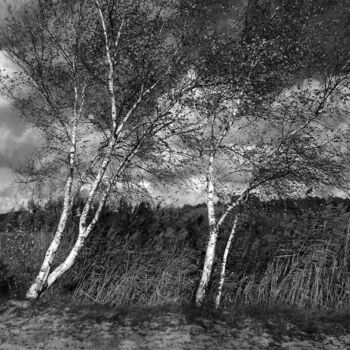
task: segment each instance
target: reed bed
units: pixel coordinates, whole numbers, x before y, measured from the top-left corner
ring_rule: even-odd
[[[350,274],[348,270],[347,261],[336,250],[337,246],[332,246],[329,241],[310,245],[305,253],[300,252],[278,255],[269,263],[264,271],[256,271],[239,277],[231,276],[231,281],[228,281],[224,302],[226,306],[233,305],[263,305],[269,307],[292,306],[314,309],[341,309],[350,305]]]
[[[197,266],[192,264],[197,258],[195,253],[185,245],[174,245],[162,251],[155,246],[150,246],[141,250],[115,250],[102,260],[98,258],[85,267],[74,293],[74,299],[82,301],[90,300],[102,304],[111,304],[117,306],[135,305],[154,306],[168,304],[181,304],[188,303],[193,297],[194,288],[197,278]]]
[[[228,259],[221,306],[228,307],[263,305],[269,307],[298,307],[316,309],[337,309],[348,308],[350,304],[350,215],[345,206],[327,204],[315,208],[282,213],[276,209],[254,208],[242,216]],[[120,221],[122,214],[106,213],[106,217],[90,236],[72,269],[42,296],[47,299],[66,297],[72,298],[77,302],[90,302],[120,306],[133,305],[151,306],[169,304],[187,304],[193,301],[202,266],[207,236],[207,223],[199,218],[205,208],[185,208],[182,219],[179,210],[152,209],[144,205],[144,214],[123,214],[129,219]],[[43,258],[52,238],[53,227],[52,220],[32,231],[30,226],[0,236],[0,288],[18,296],[23,296],[39,269]],[[220,235],[216,260],[206,302],[210,305],[215,298],[226,231],[230,229],[229,225]],[[71,222],[63,238],[62,245],[57,255],[56,265],[66,257],[76,237],[76,219]]]

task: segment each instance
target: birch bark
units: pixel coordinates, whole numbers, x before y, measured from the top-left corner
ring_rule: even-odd
[[[218,230],[216,223],[214,203],[214,155],[212,152],[209,157],[209,160],[207,176],[207,205],[208,211],[209,233],[209,240],[207,246],[206,254],[201,278],[196,294],[196,305],[201,306],[204,300],[207,286],[209,282],[213,266],[215,255],[216,244],[217,240]]]
[[[57,267],[51,274],[50,269],[62,238],[62,234],[65,228],[70,211],[72,202],[71,197],[74,174],[74,162],[76,150],[76,136],[78,121],[77,117],[73,130],[72,145],[70,155],[70,171],[67,180],[64,207],[55,237],[48,250],[42,267],[37,278],[26,294],[27,299],[36,299],[73,265],[79,252],[84,245],[86,239],[94,227],[107,200],[112,187],[115,182],[123,172],[136,154],[141,142],[132,149],[119,166],[119,168],[109,181],[106,189],[104,190],[97,209],[91,222],[87,224],[88,217],[93,201],[102,182],[106,177],[106,173],[111,160],[112,155],[120,136],[128,120],[146,95],[152,91],[157,86],[157,82],[152,85],[146,90],[142,87],[138,98],[121,121],[117,124],[117,115],[116,100],[114,82],[114,69],[106,23],[98,0],[95,0],[95,2],[102,26],[105,42],[106,57],[108,66],[108,90],[110,99],[112,128],[109,133],[109,140],[106,152],[102,159],[102,162],[96,177],[91,186],[88,197],[81,214],[79,222],[79,232],[78,237],[73,247],[64,262]],[[117,48],[124,24],[124,21],[121,22],[115,43]]]
[[[48,277],[47,284],[47,289],[60,277],[73,266],[78,255],[80,251],[83,247],[86,239],[93,229],[98,221],[103,208],[107,200],[113,186],[115,182],[128,166],[132,159],[136,154],[139,148],[140,144],[138,144],[130,153],[124,160],[119,167],[118,171],[115,174],[109,181],[107,187],[104,191],[102,197],[99,202],[99,205],[96,211],[92,220],[87,227],[83,226],[79,228],[79,234],[77,239],[74,245],[69,254],[63,263],[58,266]]]
[[[26,299],[36,299],[59,277],[52,278],[59,274],[50,275],[50,269],[60,244],[70,211],[71,203],[72,186],[74,177],[74,172],[76,148],[76,138],[79,116],[76,110],[77,102],[77,88],[75,88],[75,96],[74,123],[72,132],[71,145],[69,156],[69,172],[66,183],[63,208],[60,220],[53,241],[48,249],[43,263],[38,275],[26,294]],[[109,69],[108,80],[108,87],[110,95],[111,108],[112,130],[106,153],[103,159],[100,169],[90,190],[88,198],[81,215],[79,222],[79,235],[77,241],[65,262],[68,261],[64,266],[69,266],[66,270],[74,263],[77,254],[81,248],[88,233],[86,226],[87,217],[98,188],[105,175],[113,151],[116,143],[116,138],[113,134],[117,131],[121,132],[123,126],[122,122],[117,130],[116,117],[117,112],[116,107],[113,76],[114,72],[112,59],[110,54],[109,41],[106,27],[102,11],[97,0],[95,1],[101,21],[105,40],[106,57],[108,62]],[[108,194],[102,197],[107,199]],[[123,23],[120,27],[121,32]]]
[[[235,234],[237,224],[239,216],[237,215],[236,214],[235,218],[229,237],[227,241],[227,242],[224,253],[221,268],[220,277],[217,294],[215,301],[215,308],[218,309],[220,305],[222,292],[223,284],[224,286],[225,276],[226,266],[228,254],[230,249],[233,238]]]
[[[77,86],[75,86],[75,100],[73,112],[73,124],[71,138],[71,142],[69,154],[69,170],[65,186],[63,208],[54,237],[46,253],[45,257],[38,275],[26,294],[26,299],[37,299],[47,287],[47,281],[50,271],[53,262],[57,251],[60,245],[62,238],[71,209],[72,201],[72,190],[74,175],[76,153],[77,133],[78,124],[81,113],[82,114],[85,86],[82,91],[82,102],[78,111],[78,101],[79,95]]]
[[[215,220],[214,227],[209,224],[210,232],[209,240],[208,242],[205,260],[200,283],[196,293],[196,298],[195,302],[197,307],[202,306],[206,295],[206,289],[209,282],[210,278],[215,257],[215,251],[217,240],[219,230],[224,221],[227,216],[232,210],[243,202],[248,198],[249,194],[253,187],[249,187],[243,191],[237,199],[228,205],[228,206],[217,222]],[[214,202],[210,205],[211,209],[209,212],[209,200],[208,203],[208,217],[215,218],[214,206]],[[213,193],[214,191],[214,185],[213,187]],[[209,195],[209,188],[208,193]]]

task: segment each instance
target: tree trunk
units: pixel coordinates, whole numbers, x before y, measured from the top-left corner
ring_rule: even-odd
[[[211,164],[208,168],[208,196],[207,203],[208,209],[209,231],[209,241],[207,247],[204,265],[203,269],[200,283],[196,293],[196,298],[195,302],[198,307],[201,306],[204,300],[206,292],[206,288],[209,282],[215,257],[215,252],[218,234],[220,228],[228,214],[236,207],[248,198],[250,192],[253,187],[249,187],[243,191],[237,199],[229,204],[226,209],[217,222],[215,217],[214,196],[214,186],[213,177],[209,175],[213,173],[213,158],[208,162]]]
[[[214,201],[214,165],[213,167],[214,160],[214,156],[212,153],[209,158],[208,172],[207,177],[207,205],[208,211],[209,233],[209,240],[207,246],[206,255],[201,278],[199,286],[196,293],[196,298],[195,302],[198,307],[202,305],[206,294],[206,290],[211,274],[215,256],[215,252],[217,239],[218,231],[216,223]]]
[[[93,218],[90,223],[86,226],[86,216],[84,221],[80,220],[79,229],[79,234],[77,239],[74,245],[69,254],[63,263],[58,266],[51,274],[49,269],[46,274],[45,283],[41,285],[40,293],[35,297],[37,298],[50,287],[51,287],[53,283],[72,267],[81,249],[84,245],[86,239],[91,232],[94,228],[99,219],[101,212],[104,207],[110,193],[111,189],[121,173],[123,173],[139,149],[140,144],[138,144],[123,161],[120,165],[119,169],[115,172],[114,176],[110,179],[109,183],[103,194],[102,198],[100,200],[98,208],[97,208]]]
[[[116,142],[114,135],[112,134],[109,142],[107,151],[98,174],[94,182],[90,191],[88,199],[85,205],[80,219],[78,239],[64,263],[57,268],[50,275],[50,268],[53,262],[57,250],[60,244],[62,238],[62,234],[65,228],[69,212],[68,208],[70,200],[70,195],[73,179],[74,162],[77,124],[75,122],[72,139],[72,148],[70,152],[70,173],[67,182],[67,190],[69,187],[69,199],[65,193],[64,203],[64,207],[61,215],[61,219],[54,238],[46,254],[42,267],[38,276],[26,295],[27,299],[37,299],[46,289],[52,285],[55,280],[73,265],[76,257],[81,248],[88,233],[85,225],[88,213],[98,187],[105,174],[110,161],[110,157]],[[116,131],[116,112],[113,79],[113,68],[110,56],[106,29],[103,21],[103,27],[106,38],[106,46],[109,68],[108,87],[110,91],[111,107],[111,114],[113,125],[113,131]],[[77,102],[77,90],[75,90],[76,96],[75,102]],[[77,114],[75,119],[77,122]],[[75,109],[76,112],[76,104]]]
[[[83,231],[85,232],[80,233],[74,245],[69,254],[63,263],[61,264],[48,276],[46,289],[47,288],[51,287],[54,282],[73,266],[78,255],[81,249],[84,245],[85,240],[89,234],[88,230]]]
[[[33,300],[39,298],[42,293],[47,289],[47,281],[54,258],[61,242],[63,233],[66,227],[67,221],[71,210],[72,202],[72,191],[76,153],[77,129],[80,115],[82,114],[83,102],[78,111],[78,88],[76,85],[74,90],[75,94],[75,100],[73,112],[71,142],[69,154],[69,172],[67,178],[65,187],[63,207],[59,222],[53,239],[46,253],[45,257],[38,275],[26,294],[26,298]],[[84,102],[85,85],[82,91],[82,99]]]
[[[142,87],[138,98],[117,126],[117,116],[116,101],[114,89],[114,71],[105,21],[98,0],[95,0],[100,18],[105,39],[106,58],[109,67],[108,82],[108,87],[110,98],[112,127],[110,132],[108,146],[97,175],[92,184],[90,191],[79,220],[79,236],[74,246],[65,261],[50,274],[50,268],[53,262],[56,252],[59,247],[69,214],[69,208],[71,190],[73,181],[77,122],[76,123],[73,131],[72,144],[75,143],[70,152],[70,172],[66,187],[69,188],[69,198],[65,195],[65,203],[67,202],[67,211],[65,205],[61,215],[64,219],[57,229],[54,239],[48,251],[39,275],[25,296],[29,299],[36,299],[62,275],[66,271],[73,265],[78,254],[84,244],[85,239],[93,228],[104,205],[106,199],[101,199],[100,203],[103,203],[96,212],[95,217],[87,228],[87,218],[93,201],[100,185],[105,177],[107,169],[110,163],[111,157],[118,139],[126,123],[146,95],[156,87],[156,83],[146,90]],[[125,164],[121,164],[118,174],[125,169],[125,165],[136,152],[135,148],[125,160]],[[122,22],[118,34],[118,40],[119,40],[124,23]],[[75,115],[77,121],[81,111]],[[104,198],[108,198],[108,192]],[[77,90],[76,93],[76,102],[77,100]]]
[[[228,254],[231,246],[232,240],[235,234],[237,224],[238,220],[238,215],[236,215],[235,218],[234,223],[227,242],[224,253],[221,268],[220,278],[218,288],[217,294],[215,302],[215,308],[218,309],[220,305],[222,290],[225,278],[225,273]]]
[[[55,257],[57,251],[60,245],[62,238],[63,231],[64,231],[69,214],[69,208],[65,208],[61,215],[59,224],[56,231],[54,238],[49,247],[47,251],[42,265],[38,275],[26,294],[26,298],[33,300],[38,299],[42,293],[46,290],[47,286],[47,279],[49,275],[51,267]]]

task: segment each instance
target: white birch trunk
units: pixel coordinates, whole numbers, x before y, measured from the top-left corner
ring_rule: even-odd
[[[38,275],[33,283],[30,287],[26,294],[26,298],[29,299],[34,300],[40,297],[41,294],[46,290],[47,286],[47,279],[53,262],[57,251],[60,245],[62,239],[62,235],[64,230],[66,226],[67,219],[69,215],[69,209],[64,206],[56,232],[54,238],[49,247],[46,253],[45,257]],[[69,187],[68,181],[66,187]]]
[[[48,277],[47,282],[47,289],[59,278],[74,265],[76,259],[80,251],[83,247],[86,239],[93,229],[98,221],[103,208],[106,202],[114,183],[124,171],[127,167],[137,152],[141,144],[138,144],[123,161],[120,166],[118,170],[115,174],[110,180],[107,187],[104,192],[94,216],[92,220],[88,226],[79,225],[79,234],[77,239],[74,245],[69,254],[63,263],[58,266]]]
[[[225,249],[222,262],[221,268],[220,277],[217,294],[215,301],[215,308],[218,309],[220,305],[222,292],[223,284],[224,286],[225,276],[226,266],[228,254],[231,246],[232,240],[235,234],[237,224],[238,220],[238,215],[236,215],[227,243]]]
[[[86,227],[87,217],[99,186],[104,177],[117,141],[124,128],[125,125],[130,117],[142,101],[145,95],[149,93],[157,84],[153,84],[148,90],[144,91],[142,86],[138,99],[136,101],[126,114],[119,124],[117,124],[117,115],[116,100],[114,88],[114,69],[107,29],[103,13],[98,0],[95,0],[99,17],[100,17],[105,43],[106,57],[109,69],[108,74],[108,89],[110,97],[111,111],[112,128],[106,153],[102,162],[100,169],[90,190],[89,195],[82,212],[79,223],[79,232],[84,232]],[[114,45],[115,50],[118,47],[124,24],[123,20],[117,34],[117,38]]]
[[[108,187],[105,191],[100,201],[98,209],[96,211],[93,219],[89,226],[84,228],[82,232],[79,228],[79,234],[77,239],[74,245],[69,254],[63,263],[58,266],[48,277],[47,282],[47,289],[60,277],[73,266],[78,255],[78,254],[83,247],[86,239],[94,227],[99,218],[102,210],[105,204],[111,189],[112,184],[112,180]]]
[[[62,239],[62,235],[66,227],[66,224],[70,213],[72,201],[71,200],[74,172],[76,151],[77,133],[78,122],[83,106],[83,101],[78,112],[77,110],[78,98],[78,90],[75,86],[75,102],[73,112],[73,125],[71,139],[71,143],[69,155],[69,172],[67,178],[65,187],[63,207],[59,222],[53,239],[46,253],[45,257],[38,275],[26,294],[26,298],[33,300],[39,298],[42,293],[47,289],[47,279],[57,251],[60,245]],[[85,88],[83,88],[82,99],[84,99],[84,94]]]
[[[214,156],[212,153],[209,157],[209,161],[207,179],[207,204],[208,212],[209,234],[209,240],[207,246],[206,254],[201,278],[196,294],[196,298],[195,302],[198,307],[201,306],[204,300],[208,283],[210,279],[211,274],[214,261],[217,238],[218,231],[216,223],[214,201],[214,160]]]
[[[106,202],[114,183],[124,171],[127,167],[139,149],[140,145],[139,143],[125,158],[121,164],[118,170],[115,174],[110,180],[107,187],[104,192],[97,209],[92,220],[88,226],[79,224],[79,234],[77,239],[74,245],[69,254],[63,263],[58,266],[54,271],[47,276],[47,282],[44,291],[50,287],[59,278],[74,265],[76,259],[80,251],[84,246],[86,239],[93,229],[98,221],[102,210]]]
[[[226,209],[219,219],[216,224],[214,202],[214,183],[208,175],[208,202],[207,204],[208,208],[209,230],[209,239],[206,252],[205,260],[200,283],[196,293],[196,301],[195,299],[196,306],[200,307],[203,303],[205,296],[206,292],[206,288],[209,282],[210,278],[215,257],[215,251],[219,229],[227,216],[232,210],[234,208],[241,203],[246,199],[251,189],[250,187],[243,191],[236,201],[231,203]],[[209,169],[208,174],[211,170],[213,173],[213,166],[207,168]]]
[[[103,160],[99,171],[94,181],[90,190],[89,195],[87,201],[84,206],[79,222],[79,233],[78,237],[74,246],[67,257],[63,263],[54,270],[51,274],[47,274],[45,287],[41,293],[51,286],[57,279],[73,265],[79,252],[84,245],[85,240],[88,235],[93,227],[89,229],[91,225],[90,223],[89,228],[86,227],[87,218],[94,198],[98,188],[105,175],[108,166],[110,162],[110,159],[116,143],[116,138],[112,135],[109,143],[106,154]],[[116,113],[115,108],[115,104],[116,103],[112,103],[112,117],[114,129],[115,131],[115,117]],[[100,209],[100,205],[95,215],[98,218],[103,206]],[[100,204],[107,199],[108,193],[101,199]],[[112,102],[116,101],[114,100],[114,94],[111,94],[111,98]],[[27,292],[27,298],[29,297]],[[113,82],[112,85],[113,88]]]
[[[54,238],[48,250],[42,267],[38,276],[26,295],[30,299],[36,299],[49,287],[65,272],[73,265],[79,252],[83,246],[87,237],[94,227],[104,206],[114,182],[125,169],[139,148],[140,144],[135,147],[126,157],[120,165],[119,169],[110,181],[108,187],[104,192],[94,216],[93,220],[87,225],[87,219],[93,201],[100,185],[104,179],[117,141],[123,130],[126,123],[146,95],[156,87],[158,82],[155,83],[146,90],[142,87],[138,98],[123,119],[117,125],[117,116],[116,101],[114,89],[114,73],[113,60],[110,53],[110,47],[106,23],[98,0],[95,0],[103,31],[105,41],[106,57],[109,68],[108,77],[108,87],[110,98],[112,128],[110,132],[107,150],[103,158],[100,168],[92,185],[86,202],[79,220],[79,234],[74,246],[63,263],[56,268],[51,274],[50,271],[56,252],[60,244],[70,211],[72,202],[72,187],[75,163],[76,143],[77,117],[73,132],[72,141],[72,146],[70,152],[70,171],[67,180],[64,201],[64,205],[58,227]],[[123,20],[117,34],[117,38],[114,44],[115,50],[118,46],[124,24]]]

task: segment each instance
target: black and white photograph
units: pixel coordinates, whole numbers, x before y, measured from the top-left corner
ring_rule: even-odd
[[[221,350],[268,349],[301,350],[350,350],[350,0],[0,0],[0,350],[78,350]]]

